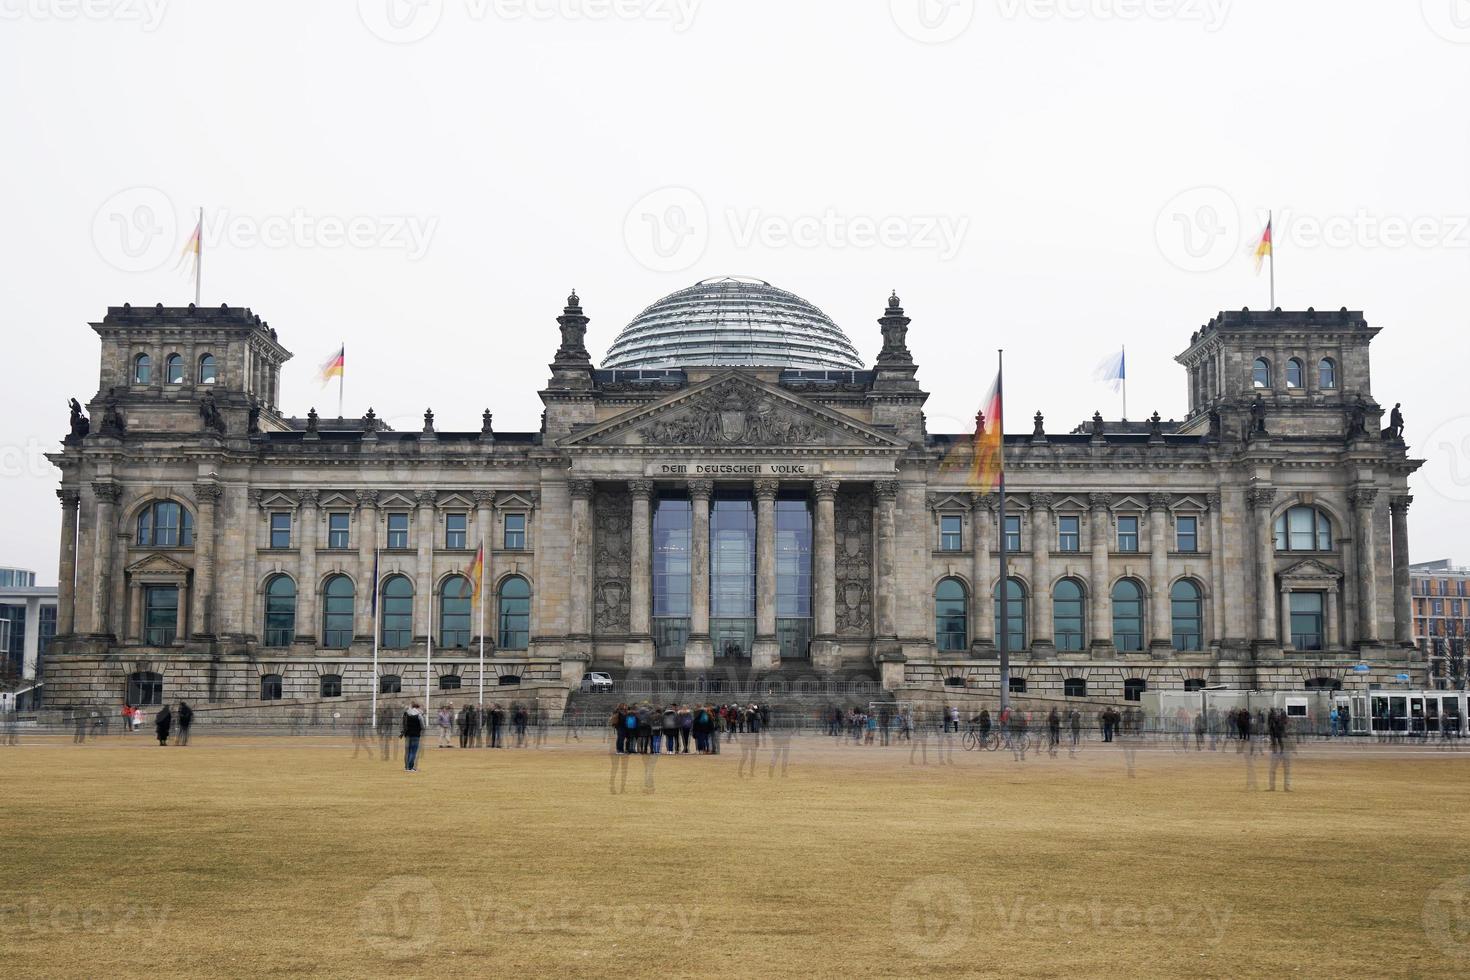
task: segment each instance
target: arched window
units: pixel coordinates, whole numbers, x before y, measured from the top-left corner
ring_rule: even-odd
[[[1084,593],[1080,583],[1070,578],[1059,581],[1053,590],[1054,643],[1058,651],[1081,651],[1085,640],[1084,623]]]
[[[1147,690],[1147,681],[1140,678],[1129,678],[1124,680],[1124,699],[1127,701],[1141,701],[1142,694]]]
[[[940,581],[935,592],[935,620],[936,644],[938,652],[958,652],[968,649],[967,614],[967,595],[964,585],[957,579],[947,578]]]
[[[397,694],[401,693],[401,679],[400,675],[394,674],[385,674],[380,676],[379,681],[379,694]]]
[[[320,697],[325,698],[338,697],[342,696],[342,679],[340,674],[322,674],[320,678]]]
[[[1271,366],[1269,360],[1263,357],[1255,359],[1252,371],[1252,380],[1254,388],[1271,388]]]
[[[155,501],[146,506],[139,514],[137,520],[137,545],[148,547],[192,547],[192,517],[187,509],[172,501]]]
[[[1277,551],[1332,551],[1332,533],[1331,522],[1327,515],[1316,508],[1308,506],[1294,506],[1277,517],[1274,525],[1275,547]]]
[[[345,649],[349,647],[353,636],[354,588],[352,581],[346,575],[335,575],[326,582],[323,592],[322,629],[322,647],[333,649]]]
[[[502,583],[499,590],[499,613],[498,648],[505,650],[525,650],[529,647],[530,591],[529,583],[523,577],[511,576]]]
[[[1319,380],[1319,388],[1324,389],[1335,389],[1337,385],[1337,377],[1336,364],[1332,358],[1322,358],[1318,364]]]
[[[439,689],[442,691],[452,691],[461,689],[462,680],[459,674],[446,674],[439,677]]]
[[[1085,697],[1087,694],[1087,683],[1085,679],[1074,677],[1069,677],[1064,679],[1064,695],[1068,697]]]
[[[207,353],[200,356],[198,364],[198,383],[203,384],[215,384],[217,379],[216,357]]]
[[[1002,583],[997,583],[994,591],[996,640],[998,647],[1001,642],[1003,633],[1009,651],[1023,650],[1027,647],[1026,616],[1026,589],[1018,579],[1010,578],[1004,584],[1004,600],[1002,596]]]
[[[261,676],[260,687],[260,699],[264,701],[281,700],[283,696],[282,678],[280,674],[270,673]]]
[[[440,607],[440,646],[447,648],[465,648],[469,646],[471,634],[472,586],[469,580],[462,576],[452,576],[444,582],[441,590]]]
[[[1170,592],[1173,647],[1179,651],[1199,651],[1202,647],[1202,591],[1196,583],[1186,578],[1175,583]]]
[[[387,580],[382,589],[380,602],[381,644],[384,648],[393,649],[407,648],[412,644],[413,622],[413,587],[408,577],[396,575]]]
[[[1111,592],[1113,616],[1113,640],[1115,648],[1121,652],[1135,652],[1143,650],[1143,591],[1137,583],[1130,579],[1121,579],[1114,586]]]
[[[294,581],[288,575],[277,575],[268,581],[265,591],[264,645],[268,647],[287,647],[293,642],[297,595]]]
[[[184,380],[184,369],[182,357],[175,353],[167,356],[165,360],[165,382],[169,384],[182,384]]]
[[[1026,678],[1017,676],[1011,676],[1009,680],[1009,692],[1015,694],[1023,694],[1027,692],[1027,682]]]
[[[125,700],[128,705],[136,706],[162,705],[163,696],[163,680],[160,673],[150,671],[132,672],[128,677]]]
[[[1205,686],[1205,680],[1201,678],[1187,678],[1184,682],[1184,690],[1187,692],[1198,692],[1203,690]]]
[[[138,354],[135,358],[133,364],[133,381],[137,384],[151,384],[151,357],[147,354]]]
[[[1302,388],[1304,384],[1305,368],[1301,360],[1293,357],[1287,361],[1286,376],[1287,388]]]
[[[1342,683],[1339,678],[1320,676],[1308,679],[1305,683],[1305,688],[1310,691],[1338,691],[1342,690]]]

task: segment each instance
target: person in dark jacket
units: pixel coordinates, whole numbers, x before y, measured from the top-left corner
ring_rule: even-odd
[[[166,746],[172,727],[173,722],[171,709],[165,704],[155,718],[155,729],[160,746]]]
[[[422,735],[425,727],[424,716],[417,702],[413,702],[402,718],[400,735],[405,741],[404,763],[406,772],[418,772],[416,764]]]
[[[489,715],[490,731],[490,748],[503,748],[501,733],[505,720],[505,713],[503,707],[496,702],[492,707]]]
[[[179,734],[178,745],[187,746],[194,713],[192,709],[187,703],[181,701],[179,705],[178,718]]]

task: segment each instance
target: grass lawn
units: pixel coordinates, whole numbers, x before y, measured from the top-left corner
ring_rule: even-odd
[[[1266,792],[1266,759],[1257,759],[1258,790],[1247,791],[1244,756],[1144,748],[1130,779],[1121,749],[1090,742],[1075,758],[956,752],[950,766],[930,742],[927,766],[908,749],[841,746],[818,736],[794,739],[785,776],[764,745],[752,759],[730,744],[719,757],[631,758],[624,773],[598,740],[565,746],[558,734],[541,750],[427,750],[420,773],[359,755],[347,739],[197,737],[188,749],[115,736],[83,746],[43,736],[0,750],[5,858],[0,868],[0,950],[8,976],[639,976],[1049,976],[1138,975],[1467,976],[1470,965],[1470,753],[1306,744],[1294,761],[1293,793]]]

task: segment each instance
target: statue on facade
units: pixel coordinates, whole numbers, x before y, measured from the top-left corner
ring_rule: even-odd
[[[493,435],[493,416],[488,407],[482,414],[482,424],[481,435]]]
[[[1223,422],[1219,411],[1213,407],[1209,410],[1208,417],[1208,433],[1209,437],[1217,439],[1221,437],[1223,429]]]
[[[90,420],[84,415],[80,403],[73,397],[69,402],[70,412],[70,441],[79,441],[90,432]]]
[[[1350,410],[1348,434],[1349,438],[1367,435],[1367,404],[1360,394]]]
[[[259,423],[260,415],[260,405],[258,400],[252,397],[249,404],[247,414],[247,434],[258,434],[260,431]]]
[[[110,391],[104,403],[100,430],[102,434],[121,438],[125,433],[125,423],[119,410],[116,395]]]
[[[1091,421],[1091,432],[1094,437],[1104,437],[1104,421],[1103,417],[1099,411],[1095,411]]]
[[[424,416],[424,420],[423,433],[434,433],[434,414],[432,409],[426,409]]]
[[[225,434],[226,430],[225,422],[219,410],[212,391],[206,391],[200,403],[199,414],[207,431],[212,431],[221,435]]]
[[[1162,438],[1162,420],[1158,411],[1155,411],[1149,419],[1150,427],[1150,438]]]
[[[986,435],[986,419],[983,411],[978,411],[975,418],[975,424],[976,426],[975,433],[977,437]]]
[[[1404,420],[1401,410],[1401,403],[1395,403],[1390,413],[1390,424],[1382,433],[1384,439],[1403,442]]]
[[[306,424],[306,433],[317,433],[319,428],[319,415],[313,406],[308,412]]]
[[[1256,435],[1267,435],[1266,420],[1266,407],[1262,396],[1257,394],[1250,410],[1251,420],[1251,434]]]
[[[378,428],[377,418],[374,409],[370,407],[363,417],[363,428],[365,432],[375,432]]]

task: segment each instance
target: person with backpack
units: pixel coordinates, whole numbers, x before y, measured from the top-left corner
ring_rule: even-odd
[[[678,706],[677,716],[683,755],[690,752],[690,743],[693,724],[693,714],[688,706]]]
[[[417,772],[417,760],[421,739],[425,725],[425,720],[417,702],[412,702],[410,708],[405,711],[401,722],[400,735],[405,741],[404,763],[406,772]]]
[[[178,745],[187,747],[194,713],[192,708],[185,702],[181,701],[179,705],[178,718],[179,734]]]

